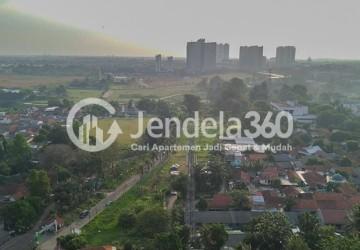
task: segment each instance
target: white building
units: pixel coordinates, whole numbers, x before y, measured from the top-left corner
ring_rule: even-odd
[[[303,105],[299,105],[294,102],[290,101],[285,102],[287,103],[279,103],[271,102],[271,106],[277,111],[284,111],[290,113],[293,117],[294,121],[301,123],[311,123],[315,122],[317,117],[315,115],[309,114],[309,111],[308,106]]]

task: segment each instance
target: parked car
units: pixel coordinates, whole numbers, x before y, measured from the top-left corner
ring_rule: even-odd
[[[89,210],[85,210],[81,212],[79,216],[80,219],[84,219],[86,217],[90,214],[90,211]]]

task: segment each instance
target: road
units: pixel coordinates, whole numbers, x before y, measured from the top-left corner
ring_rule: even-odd
[[[193,222],[192,215],[195,208],[195,191],[194,170],[194,165],[196,161],[196,157],[195,152],[190,150],[187,153],[188,177],[188,182],[187,193],[185,209],[185,223],[190,229],[190,234],[193,235],[194,233],[195,226]],[[193,145],[193,141],[189,139],[189,145]]]
[[[27,250],[32,249],[34,237],[35,234],[38,230],[42,224],[42,223],[48,216],[53,208],[53,206],[50,206],[46,208],[41,217],[38,221],[33,228],[33,229],[26,233],[12,238],[8,241],[2,245],[0,247],[1,250]]]
[[[140,181],[141,177],[140,175],[136,175],[131,177],[119,186],[111,193],[107,195],[107,197],[102,200],[89,210],[90,212],[89,216],[83,219],[79,219],[68,226],[61,229],[61,231],[56,234],[48,238],[40,244],[39,249],[42,250],[52,250],[56,248],[57,241],[56,239],[61,236],[67,235],[72,233],[74,229],[79,229],[83,227],[96,217],[96,215],[100,213],[105,209],[107,204],[118,199],[125,193]]]

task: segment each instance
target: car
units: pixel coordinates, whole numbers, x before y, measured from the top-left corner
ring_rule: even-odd
[[[106,201],[106,207],[111,205],[112,203],[112,201],[108,201],[107,203]]]
[[[80,219],[84,219],[86,217],[90,214],[90,211],[89,210],[85,210],[81,212],[79,216]]]

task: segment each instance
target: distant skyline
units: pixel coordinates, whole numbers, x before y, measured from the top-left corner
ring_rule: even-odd
[[[360,59],[360,34],[357,29],[360,18],[359,12],[360,4],[359,0],[349,0],[345,1],[331,0],[229,0],[222,1],[193,0],[70,0],[0,0],[0,35],[7,34],[7,43],[0,37],[0,54],[15,52],[29,54],[45,53],[54,54],[74,54],[78,48],[82,54],[107,55],[141,55],[148,56],[158,51],[164,54],[185,57],[186,42],[200,38],[221,43],[230,43],[230,56],[237,59],[240,45],[264,45],[264,55],[274,58],[277,46],[292,45],[297,47],[297,58],[305,59],[310,56],[314,58]],[[57,39],[64,38],[67,42],[59,49],[59,42],[51,38],[57,33]],[[80,46],[81,42],[89,41],[90,36],[97,41],[86,46]],[[33,35],[42,36],[40,40],[31,34],[34,29]],[[37,24],[25,26],[33,21]],[[47,27],[43,31],[42,26]]]

